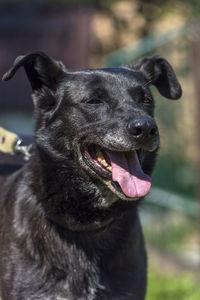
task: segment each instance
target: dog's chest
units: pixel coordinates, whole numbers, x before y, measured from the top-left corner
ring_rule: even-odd
[[[77,281],[75,278],[70,277],[72,278],[68,278],[64,281],[60,282],[52,283],[51,287],[48,288],[48,293],[45,287],[44,288],[44,292],[40,291],[41,292],[37,293],[32,297],[28,298],[28,300],[34,300],[38,299],[53,300],[92,300],[99,299],[98,297],[104,289],[103,285],[101,285],[98,276],[99,275],[91,276],[91,273],[89,278],[88,279],[88,274],[84,274],[82,278],[81,278],[80,274],[81,275],[79,271],[77,269],[77,273],[79,277]]]
[[[66,295],[66,293],[69,294],[69,299],[78,299],[82,300],[86,299],[91,300],[97,299],[97,295],[101,294],[101,292],[105,289],[101,282],[99,266],[95,259],[88,259],[82,251],[79,251],[78,255],[74,255],[71,260],[69,266],[68,275],[65,281],[60,283],[60,288],[58,289],[64,291],[60,294]]]
[[[38,276],[41,279],[36,282],[40,283],[40,287],[37,285],[34,290],[28,298],[28,300],[44,299],[47,300],[91,300],[100,299],[104,299],[100,296],[105,292],[105,288],[101,282],[101,276],[99,267],[96,259],[88,258],[84,252],[79,250],[73,247],[67,252],[69,253],[65,256],[63,252],[63,263],[66,258],[67,263],[65,266],[58,265],[54,270],[38,270]],[[43,276],[40,275],[44,272]]]

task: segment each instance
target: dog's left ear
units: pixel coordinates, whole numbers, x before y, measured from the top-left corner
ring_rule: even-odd
[[[140,59],[139,61],[134,64],[128,65],[127,67],[136,71],[139,71],[147,81],[147,83],[155,85],[160,93],[165,97],[171,99],[175,100],[180,98],[182,94],[182,91],[181,86],[177,78],[173,69],[169,63],[163,58],[159,56],[154,56],[152,57],[148,57]]]
[[[24,67],[25,70],[33,90],[33,92],[39,90],[45,86],[53,92],[55,92],[59,81],[66,73],[64,71],[64,65],[61,63],[56,61],[49,57],[45,53],[37,51],[39,52],[34,52],[26,55],[17,57],[13,65],[9,71],[3,76],[2,81],[6,81],[12,78],[20,67]]]

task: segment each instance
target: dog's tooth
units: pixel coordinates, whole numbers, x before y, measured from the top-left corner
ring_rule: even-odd
[[[107,169],[112,172],[112,166],[108,166]]]
[[[107,163],[102,152],[100,151],[99,150],[97,158],[99,162],[100,161],[104,166],[107,166]]]
[[[108,165],[105,159],[103,159],[99,157],[98,156],[98,160],[103,166],[107,167]]]
[[[106,160],[105,159],[105,158],[102,152],[100,151],[99,151],[97,156],[97,160],[105,167],[108,168],[109,171],[113,170],[112,169],[111,165],[110,168]]]
[[[105,159],[103,159],[102,161],[101,159],[101,164],[106,167],[108,166],[108,165]]]
[[[99,151],[98,154],[97,158],[99,159],[97,160],[105,160],[103,155],[101,151]]]

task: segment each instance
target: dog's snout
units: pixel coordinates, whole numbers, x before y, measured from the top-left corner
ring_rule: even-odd
[[[146,119],[142,120],[132,120],[127,124],[128,132],[136,139],[141,139],[145,137],[153,138],[157,136],[158,134],[158,130],[156,122],[153,119],[149,120]]]

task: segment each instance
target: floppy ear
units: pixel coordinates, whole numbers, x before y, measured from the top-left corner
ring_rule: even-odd
[[[126,66],[129,68],[140,72],[141,72],[143,76],[147,81],[149,83],[155,85],[160,93],[165,97],[171,99],[177,99],[181,97],[182,93],[181,87],[179,82],[172,67],[171,66],[165,59],[159,56],[154,56],[152,57],[148,57],[140,59],[139,61],[134,64]]]
[[[17,57],[11,69],[7,73],[6,72],[1,80],[6,81],[12,78],[20,67],[24,67],[28,78],[32,87],[33,91],[39,90],[44,86],[55,92],[59,81],[63,76],[65,74],[64,69],[64,65],[60,62],[55,61],[42,52],[34,52],[26,55]]]

